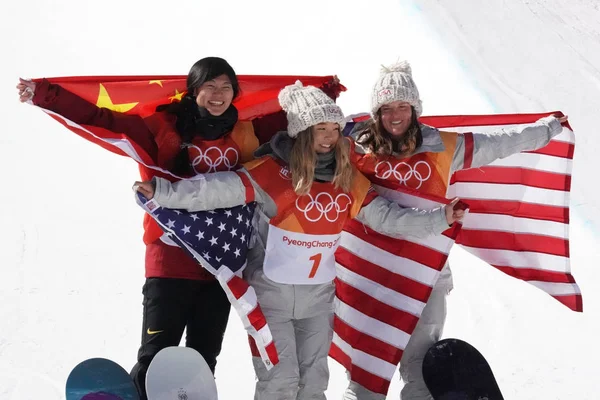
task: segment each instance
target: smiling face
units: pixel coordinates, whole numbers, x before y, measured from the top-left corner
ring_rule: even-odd
[[[396,101],[384,105],[380,108],[381,122],[386,131],[393,136],[402,136],[407,132],[411,123],[412,115],[412,110],[411,106],[408,102],[400,101]]]
[[[312,127],[313,141],[313,147],[314,151],[321,154],[329,152],[334,149],[336,144],[340,137],[340,129],[338,123],[326,122],[324,123],[320,123]]]
[[[218,116],[224,113],[232,103],[234,94],[232,83],[227,75],[223,74],[202,84],[196,91],[196,103],[201,107],[205,108],[212,116]]]

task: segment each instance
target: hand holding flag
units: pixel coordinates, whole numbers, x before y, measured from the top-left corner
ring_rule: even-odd
[[[33,98],[35,90],[36,84],[32,81],[19,78],[19,84],[16,86],[19,91],[19,99],[21,102],[25,102],[29,101]]]
[[[154,194],[152,182],[135,182],[136,201],[149,215],[153,217],[165,233],[166,239],[173,242],[183,249],[203,267],[213,274],[220,283],[233,307],[241,318],[245,328],[255,342],[265,366],[268,370],[278,363],[277,351],[268,325],[259,305],[255,291],[242,277],[242,272],[246,265],[246,260],[253,229],[253,219],[256,203],[245,204],[233,208],[196,212],[163,208],[153,199],[149,199],[142,193],[145,191]]]
[[[153,183],[148,181],[144,182],[136,181],[133,186],[132,188],[135,192],[139,192],[148,200],[152,200],[154,196],[155,188]]]
[[[452,200],[451,202],[444,206],[445,215],[448,225],[451,226],[455,222],[462,222],[466,212],[468,209],[468,205],[462,201],[457,197]]]

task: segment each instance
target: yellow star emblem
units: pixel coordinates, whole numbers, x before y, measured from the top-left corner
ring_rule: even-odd
[[[183,96],[186,92],[184,91],[180,93],[176,88],[175,93],[175,95],[169,97],[169,99],[172,103],[175,100],[181,101],[181,100]]]
[[[149,84],[157,84],[161,87],[163,87],[162,80],[151,80],[150,79]]]
[[[98,99],[96,105],[99,107],[103,107],[115,111],[123,113],[128,111],[134,108],[139,102],[132,103],[114,104],[107,91],[104,86],[100,83],[100,89]]]

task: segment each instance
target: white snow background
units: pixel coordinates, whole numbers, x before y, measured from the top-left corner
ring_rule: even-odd
[[[600,9],[596,0],[457,0],[297,1],[148,1],[4,0],[0,6],[0,102],[4,127],[0,135],[0,224],[0,399],[64,399],[64,385],[70,369],[89,356],[111,358],[129,370],[134,363],[140,339],[143,274],[142,211],[134,202],[130,184],[139,177],[135,163],[84,141],[35,108],[18,102],[15,86],[19,77],[185,74],[196,60],[213,54],[228,59],[239,74],[337,74],[349,90],[338,99],[346,114],[368,111],[371,88],[381,65],[405,58],[411,62],[426,115],[562,111],[568,114],[577,138],[572,195],[571,249],[573,272],[584,293],[584,313],[578,315],[530,285],[511,279],[455,247],[451,255],[456,287],[449,297],[449,313],[445,336],[467,339],[489,359],[506,399],[597,399],[600,387],[597,375],[600,352],[594,343],[600,326],[598,283],[600,208],[597,201],[600,142],[594,121],[600,113]],[[233,312],[216,372],[221,399],[252,399],[254,379],[246,337],[238,318]],[[347,382],[342,368],[330,359],[331,375],[328,399],[339,399]],[[395,378],[388,398],[398,399],[401,385]]]

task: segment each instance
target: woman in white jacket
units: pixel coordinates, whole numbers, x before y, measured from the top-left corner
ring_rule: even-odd
[[[372,119],[355,125],[349,134],[355,142],[352,146],[351,158],[353,165],[371,181],[377,191],[389,198],[400,202],[406,192],[417,193],[425,199],[429,196],[445,199],[452,174],[458,170],[483,166],[516,153],[538,149],[548,144],[552,138],[562,132],[561,123],[566,122],[568,117],[545,117],[533,124],[519,126],[492,134],[475,133],[467,135],[440,131],[435,128],[421,124],[418,120],[422,112],[422,103],[408,63],[404,61],[388,67],[384,67],[373,88],[371,102]],[[452,276],[447,263],[435,285],[400,360],[400,375],[405,384],[400,395],[403,400],[432,400],[431,396],[424,383],[421,370],[424,355],[431,345],[440,340],[446,316],[446,296],[452,288]],[[350,383],[343,399],[348,400],[385,400],[385,394],[372,392],[350,375]],[[414,195],[410,202],[415,205]]]
[[[254,357],[254,365],[258,379],[254,398],[261,400],[294,399],[324,399],[329,377],[327,357],[332,338],[332,330],[335,266],[334,256],[344,223],[349,218],[355,218],[376,230],[391,235],[412,235],[422,237],[441,233],[465,214],[462,210],[453,210],[454,203],[429,211],[403,208],[376,195],[367,179],[351,165],[349,158],[349,141],[341,136],[345,121],[341,109],[319,89],[296,82],[280,92],[279,100],[288,117],[288,130],[277,134],[272,140],[257,151],[258,158],[236,172],[222,172],[204,175],[203,179],[173,183],[156,177],[152,182],[136,182],[137,188],[148,198],[154,198],[161,206],[196,211],[230,207],[257,201],[258,244],[251,250],[244,276],[255,289],[262,309],[272,332],[280,362],[268,372],[259,357]]]

